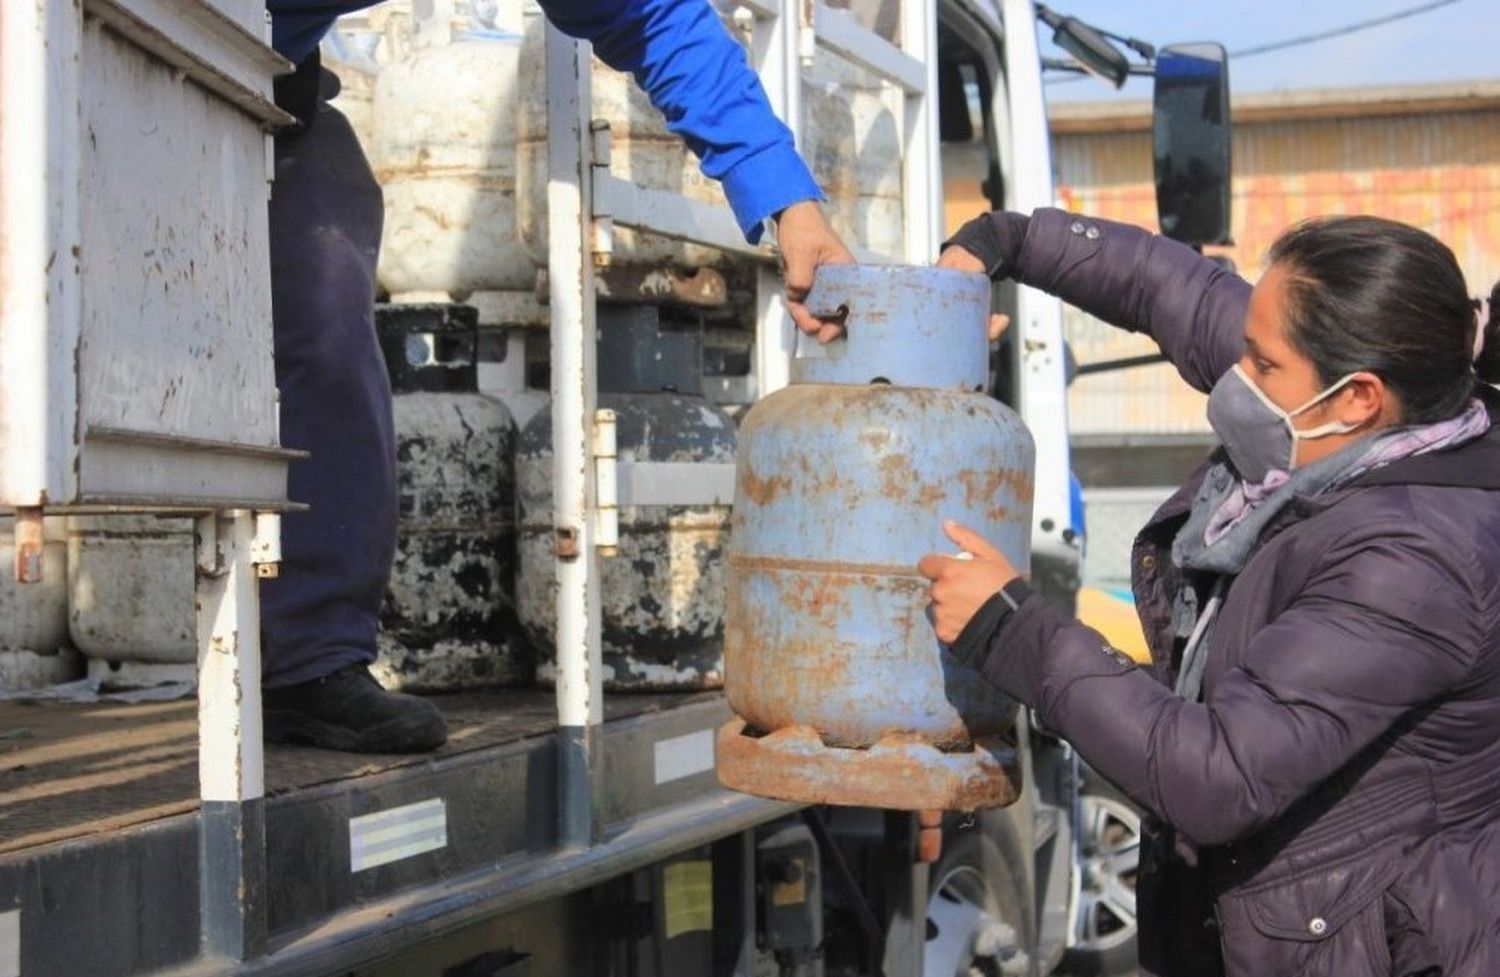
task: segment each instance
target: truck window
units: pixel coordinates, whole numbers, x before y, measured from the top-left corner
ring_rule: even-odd
[[[999,174],[998,163],[990,149],[987,120],[990,99],[987,84],[981,88],[981,75],[972,59],[950,60],[946,58],[939,65],[939,107],[942,129],[940,152],[943,182],[944,232],[949,235],[969,219],[996,206],[992,201],[990,181]]]
[[[982,50],[965,37],[962,24],[944,18],[940,23],[938,82],[943,192],[944,234],[949,235],[972,217],[1004,206],[1004,181],[998,142],[992,79],[997,71],[998,52],[993,46]],[[997,346],[992,357],[990,392],[1004,403],[1015,406],[1011,342],[1004,338]],[[995,285],[994,310],[1008,314],[1014,312],[1014,288],[1005,282]]]

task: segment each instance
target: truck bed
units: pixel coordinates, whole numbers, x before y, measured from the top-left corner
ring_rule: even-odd
[[[199,959],[199,860],[196,705],[193,701],[143,704],[0,703],[0,916],[16,915],[23,975],[64,974],[81,977],[159,974],[326,974],[379,958],[426,939],[573,891],[794,810],[794,806],[747,797],[719,788],[713,770],[713,734],[731,716],[721,693],[608,695],[598,750],[601,772],[594,807],[602,838],[596,848],[559,848],[554,693],[525,688],[433,697],[449,722],[449,742],[436,753],[411,756],[354,755],[297,747],[266,749],[264,896],[269,955],[239,964]],[[410,835],[400,852],[369,852],[393,833]]]
[[[189,700],[165,703],[127,703],[0,702],[0,854],[126,827],[196,810],[198,806],[196,702]],[[556,724],[554,693],[544,689],[504,689],[431,697],[449,722],[449,741],[435,753],[416,755],[349,754],[298,746],[267,746],[265,760],[266,793],[269,797],[434,761],[550,733]],[[717,699],[718,693],[606,696],[606,720],[616,720]]]

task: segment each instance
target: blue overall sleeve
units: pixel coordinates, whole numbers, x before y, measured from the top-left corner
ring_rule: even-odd
[[[670,130],[683,138],[700,159],[704,174],[721,182],[741,229],[752,243],[759,239],[763,220],[795,202],[821,198],[820,191],[796,149],[790,131],[774,114],[757,76],[749,69],[743,49],[730,37],[708,0],[542,0],[541,6],[553,23],[570,35],[591,41],[596,54],[614,69],[631,73],[665,117]]]
[[[750,70],[744,52],[726,30],[708,0],[543,0],[541,5],[551,21],[572,36],[592,42],[596,54],[613,68],[631,73],[667,121],[668,129],[683,138],[700,160],[704,174],[720,181],[746,239],[754,243],[760,239],[763,221],[793,203],[822,197],[786,126],[775,115],[757,76]],[[369,6],[371,0],[269,0],[275,47],[294,62],[310,54],[338,15]]]

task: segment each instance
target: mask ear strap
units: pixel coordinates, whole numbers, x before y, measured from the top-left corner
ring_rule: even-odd
[[[1358,373],[1349,373],[1312,398],[1301,406],[1287,413],[1287,418],[1293,418],[1299,416],[1330,397],[1347,385],[1356,377]]]
[[[1293,437],[1298,440],[1314,440],[1331,435],[1349,433],[1357,429],[1360,425],[1334,421],[1314,428],[1302,430],[1293,429]]]
[[[1292,426],[1294,441],[1313,440],[1331,435],[1349,433],[1357,429],[1362,425],[1337,421],[1333,421],[1311,429],[1299,430]],[[1289,416],[1294,417],[1332,395],[1349,383],[1357,374],[1351,373],[1335,383],[1308,404]]]

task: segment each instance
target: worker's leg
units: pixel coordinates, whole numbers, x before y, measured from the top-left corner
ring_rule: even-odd
[[[291,465],[289,496],[312,509],[284,518],[282,575],[262,588],[266,730],[268,739],[306,741],[336,748],[386,751],[431,748],[443,740],[442,718],[428,702],[379,690],[364,667],[374,659],[378,616],[393,556],[396,526],[395,458],[390,386],[373,328],[374,277],[383,213],[381,194],[353,132],[343,116],[324,105],[308,130],[278,138],[270,216],[276,376],[280,391],[282,443],[311,452],[311,458]]]

